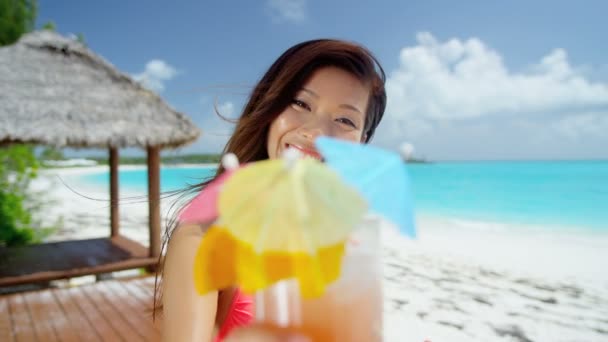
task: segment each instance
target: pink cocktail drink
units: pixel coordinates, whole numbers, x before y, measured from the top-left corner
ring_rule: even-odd
[[[382,340],[382,286],[378,227],[375,220],[367,219],[365,224],[353,233],[348,243],[343,261],[340,278],[329,286],[328,290],[319,298],[305,299],[300,297],[297,281],[293,280],[282,281],[265,290],[258,293],[255,298],[255,315],[258,322],[299,331],[310,337],[316,342],[350,341],[355,342],[374,342]]]

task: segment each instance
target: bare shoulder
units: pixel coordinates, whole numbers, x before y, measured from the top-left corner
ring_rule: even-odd
[[[198,224],[181,224],[174,229],[168,242],[165,261],[165,274],[170,273],[171,269],[176,267],[180,269],[187,267],[186,265],[194,264],[195,256],[207,226]]]
[[[166,259],[166,266],[171,266],[173,260],[178,264],[182,264],[185,262],[189,264],[194,262],[194,257],[199,246],[201,240],[207,227],[206,225],[196,224],[192,224],[181,224],[176,227],[171,234],[167,247]]]
[[[208,225],[202,224],[198,224],[188,223],[186,224],[181,224],[176,227],[172,233],[170,242],[176,240],[180,240],[201,239],[208,227]]]

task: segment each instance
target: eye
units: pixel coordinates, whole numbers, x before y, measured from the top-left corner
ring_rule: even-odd
[[[347,118],[340,118],[335,121],[337,121],[341,123],[349,126],[356,129],[357,128],[354,122],[351,120]]]
[[[356,129],[357,127],[353,121],[351,119],[347,118],[340,118],[335,120],[339,122],[340,123],[349,126]]]
[[[295,100],[292,100],[292,104],[296,106],[304,109],[310,111],[311,109],[309,105],[305,102],[297,99],[293,99]]]

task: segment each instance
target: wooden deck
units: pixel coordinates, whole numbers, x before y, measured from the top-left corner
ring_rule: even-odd
[[[97,274],[141,267],[154,266],[158,261],[156,257],[151,257],[147,248],[123,236],[116,237],[48,243],[18,247],[0,247],[0,287],[40,282],[92,274]]]
[[[160,341],[160,321],[153,322],[151,312],[154,288],[154,276],[129,280],[107,280],[88,285],[63,289],[50,289],[0,296],[0,341],[14,342],[23,341]]]

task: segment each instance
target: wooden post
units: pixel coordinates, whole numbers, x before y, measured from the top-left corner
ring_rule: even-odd
[[[109,163],[110,165],[110,215],[111,233],[111,237],[119,236],[119,179],[118,173],[119,155],[118,148],[114,147],[110,147],[109,151],[110,157]]]
[[[160,245],[161,231],[160,226],[161,222],[160,213],[160,147],[148,147],[147,152],[148,184],[149,210],[149,237],[150,241],[149,248],[149,253],[150,257],[158,257],[160,254]]]

